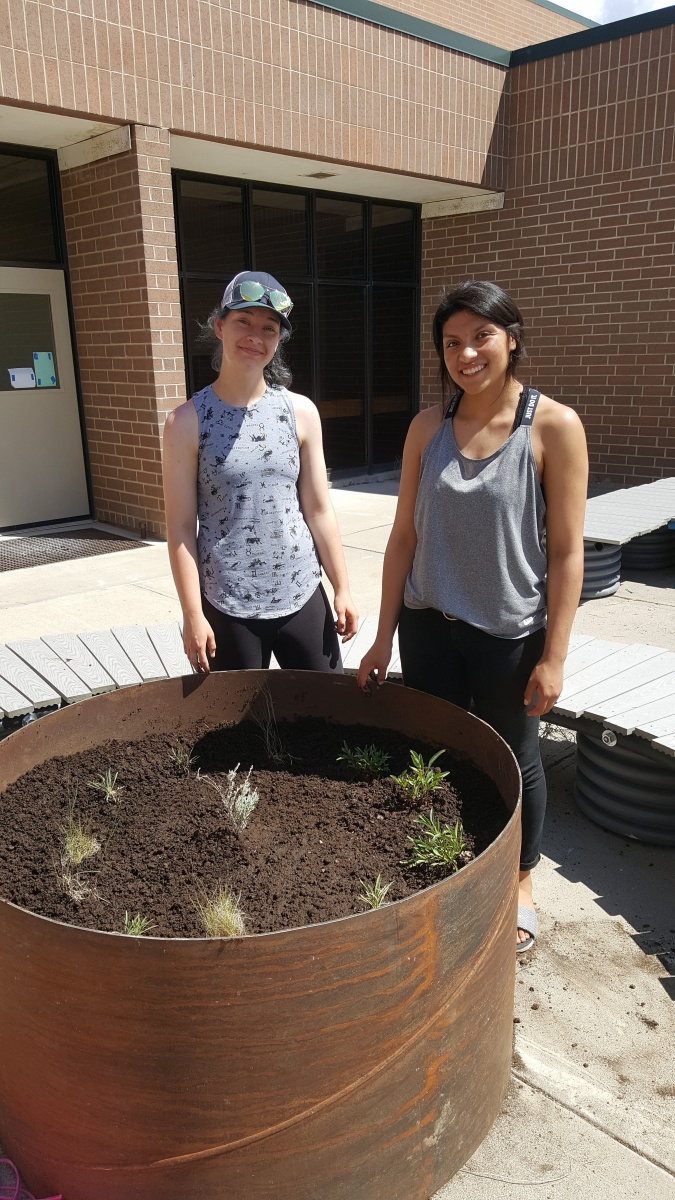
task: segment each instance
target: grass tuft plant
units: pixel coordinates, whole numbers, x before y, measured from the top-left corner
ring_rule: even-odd
[[[100,842],[86,829],[80,817],[75,815],[75,801],[74,796],[69,802],[67,817],[61,830],[62,862],[69,867],[77,867],[88,858],[93,857],[101,848]]]
[[[240,832],[245,829],[259,800],[259,793],[249,785],[250,776],[253,768],[250,767],[245,779],[237,781],[237,776],[240,766],[239,762],[236,767],[227,773],[227,784],[225,788],[216,781],[206,776],[199,776],[202,780],[210,785],[217,791],[236,830]]]
[[[94,890],[81,876],[77,868],[101,850],[100,842],[96,838],[84,825],[81,818],[75,814],[76,790],[70,798],[66,818],[60,830],[60,853],[58,862],[57,873],[64,891],[74,902],[79,903]]]
[[[467,854],[468,848],[463,828],[458,820],[453,827],[446,824],[441,828],[441,822],[431,809],[428,817],[422,814],[416,818],[423,832],[415,836],[407,836],[412,848],[410,859],[403,860],[403,865],[415,867],[427,866],[455,871],[461,857]]]
[[[355,771],[371,779],[380,778],[388,771],[390,760],[390,755],[373,744],[362,747],[357,746],[352,748],[344,741],[341,750],[341,754],[336,758],[338,762],[343,761]]]
[[[194,902],[202,925],[208,937],[228,938],[233,937],[242,937],[246,935],[244,916],[239,904],[240,896],[236,896],[228,886],[220,884],[210,896]]]
[[[192,768],[198,760],[198,756],[193,754],[194,747],[177,745],[170,748],[170,758],[178,770],[181,774],[189,775]]]
[[[391,887],[391,883],[383,884],[380,873],[373,884],[369,884],[362,880],[360,882],[363,890],[358,900],[369,908],[374,909],[381,907],[388,903],[386,896]]]
[[[398,784],[407,796],[414,801],[422,799],[436,791],[449,772],[435,769],[433,765],[445,751],[440,749],[426,763],[421,753],[410,750],[411,764],[400,776],[389,776],[393,781]]]
[[[275,766],[280,767],[290,762],[292,756],[287,752],[279,732],[271,696],[268,687],[261,692],[260,701],[263,710],[252,718],[260,731],[260,736],[264,746],[266,756]]]
[[[149,919],[138,914],[131,916],[128,911],[125,911],[123,934],[130,936],[141,937],[157,927]]]
[[[110,766],[97,779],[88,783],[88,787],[101,792],[105,795],[106,800],[116,803],[122,788],[117,786],[118,773],[113,771]]]

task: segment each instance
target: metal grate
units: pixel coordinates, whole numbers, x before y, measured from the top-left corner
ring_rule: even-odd
[[[23,568],[89,557],[142,547],[145,543],[98,530],[90,529],[63,533],[59,536],[38,535],[20,538],[0,538],[0,573]]]

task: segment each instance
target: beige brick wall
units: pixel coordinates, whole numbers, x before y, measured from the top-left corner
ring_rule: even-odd
[[[298,0],[87,0],[11,0],[0,19],[0,97],[116,121],[135,123],[301,155],[310,155],[362,165],[499,186],[502,144],[499,108],[506,69]]]
[[[514,293],[527,322],[530,363],[524,377],[552,396],[576,407],[586,427],[594,476],[627,485],[675,473],[675,344],[671,333],[675,265],[673,234],[675,220],[675,91],[672,78],[675,26],[669,26],[520,67],[511,72],[512,151],[503,211],[423,222],[423,399],[428,404],[436,398],[436,364],[428,333],[440,289],[470,276],[493,279]]]
[[[387,0],[386,6],[499,47],[513,49],[569,35],[587,27],[585,23],[575,20],[573,16],[567,17],[527,0],[467,0],[460,5],[449,0]]]
[[[130,152],[62,174],[64,212],[78,352],[96,515],[101,520],[161,536],[164,524],[161,482],[160,436],[165,413],[186,398],[168,140],[166,131],[136,126]]]

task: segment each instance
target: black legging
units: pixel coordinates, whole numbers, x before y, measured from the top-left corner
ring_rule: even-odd
[[[216,608],[202,595],[203,614],[212,626],[216,641],[216,653],[211,665],[215,670],[268,669],[273,652],[280,668],[343,672],[338,638],[330,605],[323,586],[320,585],[301,609],[289,615],[269,618],[244,618],[231,616]]]
[[[449,620],[436,609],[411,609],[403,606],[399,621],[399,643],[403,680],[406,685],[450,701],[466,710],[471,710],[495,729],[511,748],[518,762],[523,780],[521,870],[531,870],[539,862],[547,795],[546,783],[539,748],[539,718],[527,716],[523,698],[528,679],[543,651],[546,630],[541,629],[522,639],[513,640],[494,637],[459,620]]]

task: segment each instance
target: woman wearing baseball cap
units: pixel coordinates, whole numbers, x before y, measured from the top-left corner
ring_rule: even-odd
[[[292,301],[281,284],[266,272],[246,271],[233,277],[207,324],[215,346],[213,365],[218,377],[167,417],[164,439],[164,483],[169,555],[183,614],[183,638],[186,654],[196,670],[268,668],[272,652],[284,668],[342,671],[338,634],[346,641],[356,633],[358,615],[350,593],[345,560],[327,482],[319,414],[311,400],[287,390],[292,378],[280,351],[290,334]],[[322,566],[333,587],[335,620],[320,579]]]

